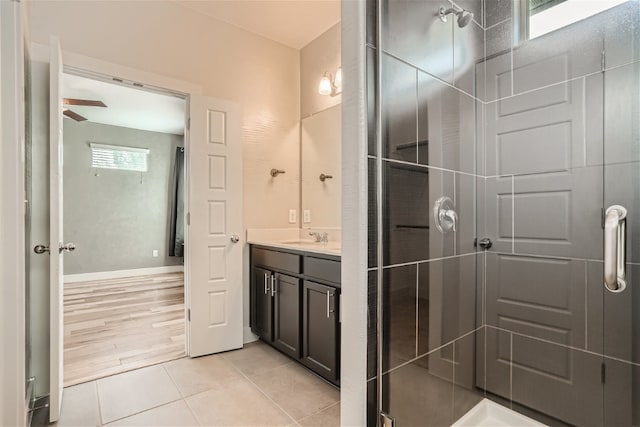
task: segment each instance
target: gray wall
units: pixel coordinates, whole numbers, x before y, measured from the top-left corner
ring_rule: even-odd
[[[176,147],[183,145],[183,136],[84,122],[77,122],[64,119],[64,241],[76,243],[77,250],[65,257],[65,274],[72,274],[180,265],[182,258],[168,257],[168,237],[169,233],[171,177],[174,165]],[[146,173],[91,168],[89,142],[145,148],[151,149],[148,159],[149,169]],[[152,250],[159,250],[159,257],[152,257]]]

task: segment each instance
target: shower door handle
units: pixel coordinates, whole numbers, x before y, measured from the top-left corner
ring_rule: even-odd
[[[617,293],[622,292],[626,287],[625,273],[626,227],[626,219],[627,211],[623,206],[617,205],[612,205],[605,211],[604,232],[604,284],[606,289],[612,292]]]

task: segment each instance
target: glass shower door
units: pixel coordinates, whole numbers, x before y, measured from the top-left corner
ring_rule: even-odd
[[[639,0],[465,1],[454,2],[475,14],[470,25],[436,19],[440,1],[380,0],[380,47],[370,41],[369,52],[380,56],[380,147],[369,152],[371,170],[382,195],[377,201],[378,244],[370,268],[372,288],[379,286],[380,328],[377,372],[371,372],[370,383],[377,386],[378,409],[398,426],[449,426],[488,400],[548,425],[640,425],[640,4]],[[605,221],[607,209],[615,204],[625,207],[626,258],[621,260],[627,287],[619,293],[605,288],[605,270],[619,272],[605,252]],[[456,227],[439,229],[434,204],[444,198],[451,199],[443,205],[456,213],[444,215]],[[564,20],[563,25],[545,29],[539,24],[554,13]],[[582,11],[593,9],[592,15],[576,15],[567,8],[576,7]]]

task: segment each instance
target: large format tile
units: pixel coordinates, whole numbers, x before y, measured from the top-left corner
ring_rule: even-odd
[[[214,389],[186,398],[187,403],[200,423],[207,426],[284,426],[289,425],[295,421],[286,414],[249,381],[245,379],[240,379],[229,384],[223,389]]]
[[[390,265],[429,259],[429,219],[431,215],[431,208],[429,204],[430,171],[427,167],[423,167],[389,162],[384,162],[383,167],[383,193],[382,208],[385,213],[385,220],[383,224],[383,236],[379,236],[383,241],[383,261],[385,265]],[[447,181],[452,183],[453,179]]]
[[[224,387],[229,382],[241,378],[241,375],[235,367],[221,355],[212,355],[198,358],[184,358],[174,361],[165,364],[165,368],[177,386],[183,396],[187,396],[211,389]]]
[[[396,425],[417,426],[441,426],[450,425],[453,421],[453,343],[443,348],[437,350],[419,360],[404,366],[384,375],[383,380],[383,410],[393,416],[396,420]]]
[[[295,419],[299,420],[340,401],[339,391],[314,375],[306,369],[296,364],[289,364],[250,378],[267,396],[268,396],[285,411]]]
[[[453,77],[453,26],[456,20],[449,18],[445,24],[438,17],[439,8],[443,6],[449,7],[450,3],[439,0],[384,0],[381,5],[382,21],[382,48],[387,51],[419,67],[423,70],[451,84]]]
[[[416,294],[418,266],[414,265],[403,266],[385,269],[383,279],[383,319],[381,319],[383,327],[382,348],[383,346],[382,369],[386,371],[412,359],[417,356],[416,325]]]
[[[288,364],[293,363],[292,360],[283,355],[271,347],[260,341],[256,341],[245,345],[243,349],[232,351],[224,354],[224,357],[239,369],[246,375],[254,375]]]
[[[587,426],[592,425],[602,425],[603,411],[602,356],[574,349],[561,345],[513,334],[512,349],[512,385],[513,401],[573,425]]]
[[[302,427],[336,427],[340,426],[340,404],[338,403],[334,405],[317,413],[307,417],[299,421],[299,425]]]
[[[604,385],[604,426],[636,426],[640,425],[640,365],[636,364],[632,364],[621,361],[605,358],[604,363],[606,367],[606,379]]]
[[[417,70],[389,55],[383,53],[381,67],[381,94],[380,99],[381,105],[382,149],[384,157],[392,159],[415,163],[418,156],[417,150],[421,148],[418,140],[417,117],[416,109],[417,105]]]
[[[125,418],[121,419],[107,425],[109,426],[129,426],[133,427],[140,426],[198,426],[198,423],[185,401],[180,400]]]
[[[470,332],[476,328],[476,297],[481,295],[476,289],[476,254],[430,261],[419,265],[418,274],[418,307],[417,344],[418,356],[421,356]]]
[[[460,91],[425,73],[419,71],[418,76],[417,97],[418,137],[418,162],[422,164],[475,174],[476,124],[477,119],[476,102],[473,97]],[[406,100],[415,104],[415,99]]]
[[[98,380],[97,385],[103,422],[106,423],[138,413],[179,399],[181,395],[162,365],[157,365]]]
[[[96,386],[95,382],[86,383],[70,387],[64,389],[61,413],[59,421],[55,425],[59,427],[72,426],[97,426],[101,424]]]
[[[586,326],[587,266],[585,261],[568,259],[525,256],[488,252],[485,295],[486,299],[486,324],[510,331],[564,345],[585,348]]]

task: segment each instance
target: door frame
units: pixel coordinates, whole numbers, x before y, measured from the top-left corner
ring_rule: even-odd
[[[189,206],[189,172],[190,168],[189,159],[190,144],[188,123],[190,114],[189,107],[191,95],[203,95],[201,86],[149,72],[143,71],[74,53],[66,50],[62,50],[63,66],[63,72],[99,81],[110,82],[115,78],[122,80],[123,86],[129,86],[137,90],[145,90],[163,94],[168,94],[180,97],[186,101],[184,142],[185,152],[185,183],[184,202],[185,206]],[[184,297],[186,303],[191,287],[189,269],[189,228],[185,217],[185,246],[184,283]],[[32,59],[36,59],[49,63],[49,46],[33,43],[33,50]],[[185,354],[189,357],[189,328],[185,324]],[[185,303],[184,312],[184,318],[187,319],[189,307]],[[188,210],[185,210],[186,217]]]
[[[0,276],[3,280],[2,298],[0,298],[0,341],[4,344],[0,361],[0,425],[22,425],[27,423],[29,399],[26,395],[26,325],[25,276],[26,254],[25,231],[25,133],[26,117],[24,59],[28,52],[27,13],[23,3],[14,1],[1,1],[0,6],[0,41],[0,94],[0,139],[4,142],[0,159],[0,193],[3,202],[0,206],[0,233],[3,237],[3,243],[0,249]]]
[[[190,150],[189,132],[190,100],[192,96],[202,96],[202,87],[192,83],[120,65],[78,54],[62,49],[63,67],[63,72],[101,81],[111,81],[115,76],[138,90],[147,90],[182,97],[187,105],[185,116],[185,136],[184,140],[185,152],[185,191],[184,200],[185,206],[189,206],[189,173],[190,167],[188,154]],[[185,302],[188,301],[191,287],[189,271],[189,228],[186,224],[187,209],[185,211],[185,249],[184,284]],[[32,42],[30,59],[49,63],[49,46]],[[189,328],[185,324],[185,354],[189,357]],[[184,318],[188,319],[188,307],[185,303]]]

